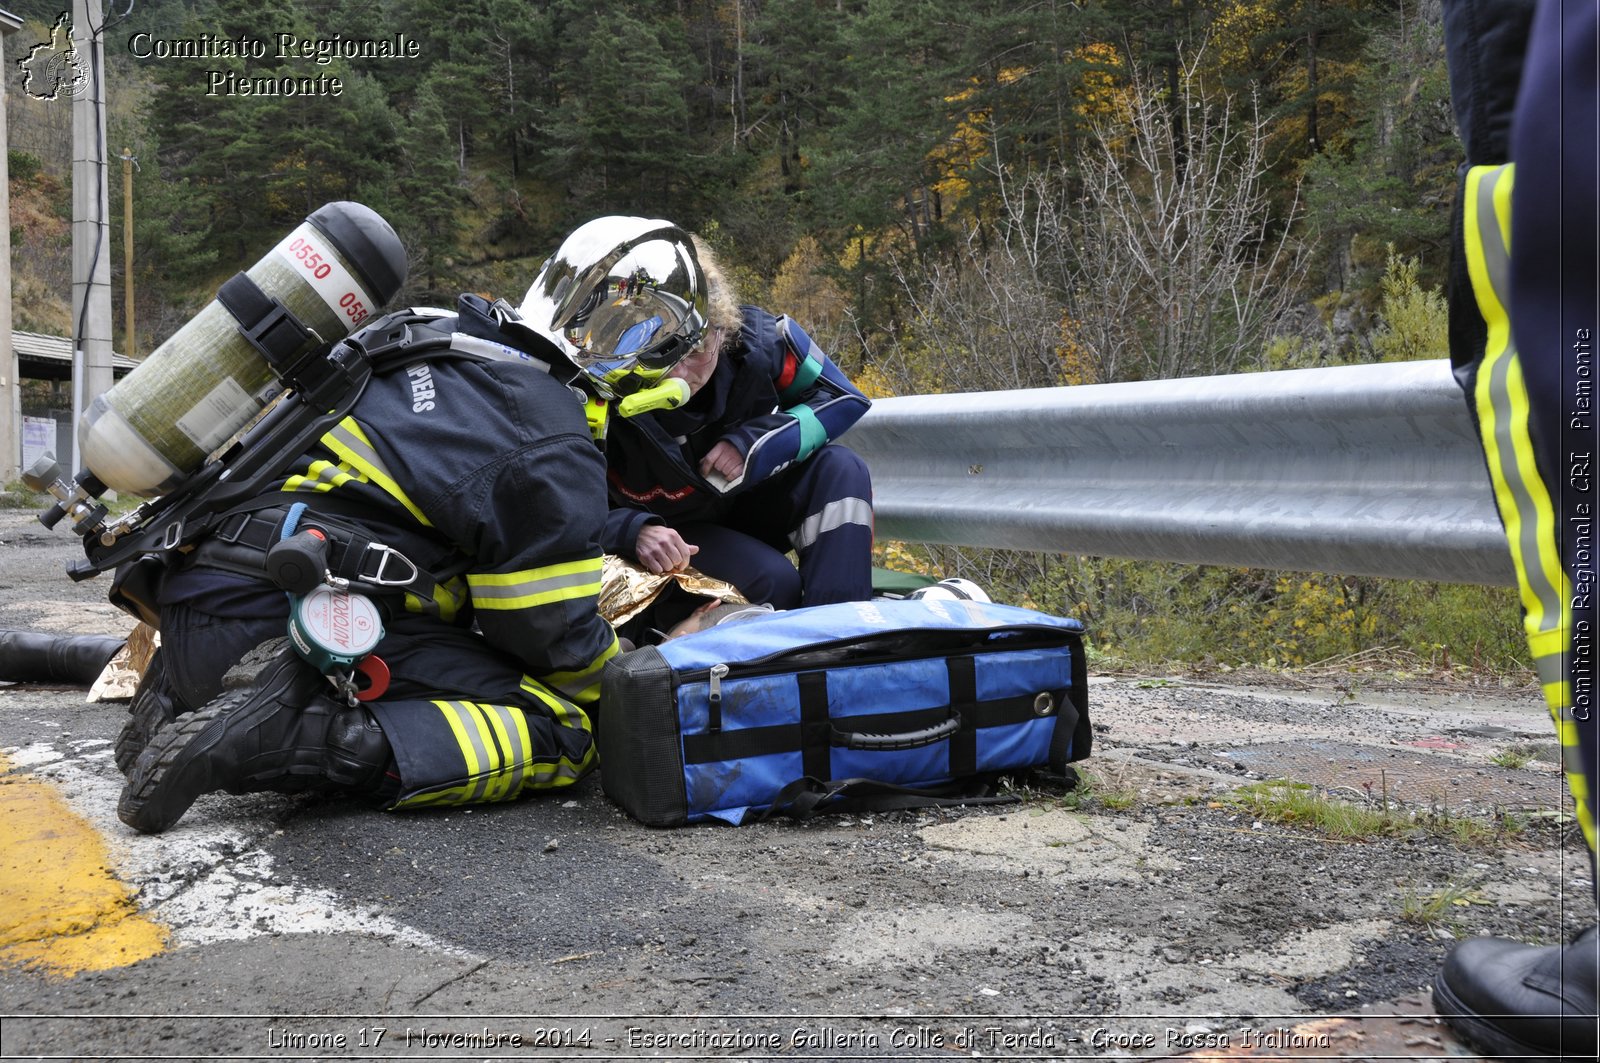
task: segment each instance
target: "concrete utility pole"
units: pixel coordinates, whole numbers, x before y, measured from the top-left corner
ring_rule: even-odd
[[[18,365],[12,342],[10,222],[0,228],[0,486],[17,480],[20,475],[21,388]],[[5,83],[9,78],[0,76],[0,216],[9,219],[9,181],[5,108]],[[22,19],[0,9],[0,73],[8,73],[11,69],[5,58],[4,39],[21,29]]]
[[[123,167],[124,247],[125,302],[124,353],[128,358],[137,358],[135,319],[134,284],[133,170],[136,160],[131,147],[124,147],[122,155]]]
[[[72,39],[87,83],[73,101],[72,238],[72,290],[74,361],[74,423],[78,422],[95,397],[110,389],[113,383],[108,188],[104,59],[101,33],[104,17],[98,0],[72,0]],[[75,431],[71,470],[80,468]]]

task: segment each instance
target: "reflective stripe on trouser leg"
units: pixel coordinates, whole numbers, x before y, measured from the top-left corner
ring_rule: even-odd
[[[391,807],[396,809],[509,801],[531,792],[571,785],[596,765],[596,753],[585,713],[542,687],[543,695],[535,700],[562,702],[567,718],[581,725],[564,727],[545,709],[462,699],[379,701],[370,706],[390,741],[401,780],[399,796]],[[529,678],[523,686],[539,686]]]
[[[788,488],[793,513],[804,515],[789,536],[797,555],[803,588],[803,604],[807,606],[868,599],[871,595],[871,555],[873,528],[870,475],[864,461],[850,449],[836,444],[825,446],[803,464]]]
[[[1476,375],[1474,405],[1497,505],[1507,536],[1516,572],[1527,638],[1547,705],[1552,713],[1563,752],[1563,765],[1584,835],[1592,850],[1596,840],[1589,776],[1583,761],[1578,725],[1573,716],[1570,649],[1572,629],[1572,587],[1562,563],[1553,476],[1540,469],[1530,427],[1533,411],[1506,305],[1510,289],[1510,206],[1515,167],[1475,167],[1466,175],[1463,206],[1464,242],[1472,289],[1488,333],[1484,355]]]

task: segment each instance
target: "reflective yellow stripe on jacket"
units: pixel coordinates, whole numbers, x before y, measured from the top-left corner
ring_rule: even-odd
[[[480,610],[516,610],[590,597],[598,598],[601,588],[602,557],[596,557],[508,573],[469,573],[467,577],[474,606]]]
[[[352,482],[376,486],[394,499],[423,526],[432,527],[432,523],[399,485],[359,424],[352,417],[347,417],[321,437],[320,443],[339,457],[338,464],[324,460],[312,461],[304,475],[291,476],[282,487],[285,492],[330,492]],[[435,587],[433,595],[426,599],[409,591],[404,594],[405,609],[410,612],[437,616],[447,622],[454,621],[466,599],[468,590],[457,581],[451,581],[448,585]]]
[[[281,490],[288,492],[326,492],[350,482],[371,483],[395,499],[421,524],[432,528],[432,523],[398,485],[390,471],[380,458],[360,425],[351,417],[347,417],[321,437],[319,443],[341,459],[337,464],[322,460],[312,461],[306,474],[289,477]]]
[[[321,443],[340,457],[350,467],[360,472],[365,480],[377,486],[396,500],[422,525],[432,528],[432,523],[399,486],[358,423],[352,417],[347,417],[322,437]]]
[[[602,558],[598,556],[509,573],[469,573],[467,577],[474,607],[481,612],[508,611],[539,608],[587,600],[597,605],[602,586]],[[522,688],[545,703],[560,724],[588,728],[586,716],[581,723],[571,718],[572,713],[584,716],[578,705],[592,705],[598,700],[600,675],[606,661],[615,656],[619,648],[614,634],[608,646],[591,661],[577,669],[544,674],[524,681]]]

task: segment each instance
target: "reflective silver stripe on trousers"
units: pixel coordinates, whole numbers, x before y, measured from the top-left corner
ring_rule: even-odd
[[[481,801],[492,774],[490,767],[489,750],[484,746],[482,729],[484,725],[464,703],[444,702],[454,714],[462,730],[467,736],[477,756],[480,767],[479,777],[472,784],[472,788],[465,801]]]
[[[796,550],[803,550],[813,545],[821,535],[849,524],[858,524],[871,528],[873,523],[873,513],[871,503],[864,499],[852,497],[832,501],[821,511],[806,518],[789,538]]]
[[[1564,653],[1542,655],[1535,658],[1534,663],[1537,675],[1541,686],[1564,682],[1567,678]]]
[[[498,705],[485,705],[481,707],[486,714],[492,713],[500,722],[509,744],[506,754],[506,762],[502,767],[500,774],[509,776],[509,785],[502,795],[502,799],[509,799],[516,796],[520,790],[531,760],[531,751],[524,748],[515,709]]]

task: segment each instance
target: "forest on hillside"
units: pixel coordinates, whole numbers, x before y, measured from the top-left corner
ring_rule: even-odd
[[[707,234],[728,254],[754,297],[785,303],[858,366],[926,357],[947,367],[901,382],[953,389],[1181,375],[1258,367],[1273,337],[1290,338],[1299,357],[1373,357],[1368,336],[1389,248],[1420,263],[1423,286],[1442,277],[1446,211],[1458,152],[1448,106],[1437,0],[702,0],[544,0],[114,0],[103,25],[111,154],[133,153],[137,300],[146,335],[167,333],[222,277],[247,264],[324,201],[357,198],[391,219],[412,253],[407,301],[440,301],[465,288],[517,296],[564,231],[592,215],[623,212],[662,216]],[[10,145],[43,180],[67,176],[70,107],[8,93]],[[252,78],[338,78],[340,95],[248,96],[210,90],[211,70]],[[279,34],[304,42],[413,42],[412,54],[380,59],[281,53]],[[12,0],[29,27],[9,44],[14,56],[45,36],[62,0]],[[180,57],[160,52],[239,40],[263,42],[267,55]]]
[[[387,216],[406,244],[412,269],[401,303],[447,305],[463,289],[520,300],[539,264],[573,225],[604,212],[659,215],[702,233],[723,253],[745,298],[794,315],[869,392],[880,395],[1094,383],[1443,355],[1447,217],[1460,153],[1448,100],[1438,0],[471,0],[112,0],[103,28],[111,153],[133,155],[134,275],[141,351],[148,351],[318,205],[356,199]],[[1386,641],[1425,650],[1435,636],[1415,625],[1495,614],[1460,636],[1497,663],[1515,653],[1514,606],[1482,588],[1424,592],[1422,606],[1377,581],[1214,573],[1201,568],[925,551],[901,560],[1002,582],[1023,599],[1095,620],[1111,641],[1175,604],[1212,619],[1287,604],[1249,653],[1301,661]],[[7,94],[18,328],[65,320],[70,107],[12,91]],[[28,26],[7,43],[8,61],[47,36],[63,0],[10,0]],[[338,82],[339,94],[251,95],[213,89],[251,79]],[[110,170],[115,300],[123,298],[121,162]],[[259,54],[233,55],[222,42],[260,42]]]

